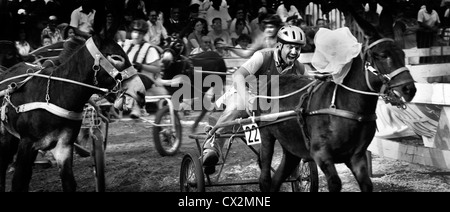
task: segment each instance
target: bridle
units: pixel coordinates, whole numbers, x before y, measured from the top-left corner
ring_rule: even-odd
[[[98,82],[96,77],[98,72],[102,69],[101,68],[108,73],[108,75],[116,81],[116,85],[112,90],[112,92],[116,91],[121,89],[121,82],[132,77],[133,76],[137,74],[137,70],[132,66],[128,67],[120,72],[114,67],[111,63],[99,50],[96,46],[92,38],[92,37],[87,40],[85,45],[91,55],[94,59],[94,63],[91,69],[95,72],[94,77],[94,85],[98,85]]]
[[[84,83],[73,80],[56,77],[52,76],[52,74],[48,75],[44,75],[39,73],[43,68],[41,66],[39,71],[34,73],[28,73],[13,77],[3,81],[0,84],[15,79],[23,77],[27,77],[26,79],[18,83],[13,83],[5,90],[0,92],[4,96],[4,100],[2,108],[1,120],[4,121],[6,111],[5,108],[8,104],[18,113],[26,112],[37,109],[44,109],[58,116],[72,120],[82,120],[82,113],[67,110],[49,102],[49,85],[51,80],[61,81],[86,87],[106,93],[105,95],[112,93],[118,94],[117,93],[121,92],[120,96],[124,94],[121,87],[123,81],[132,77],[138,73],[133,66],[128,67],[120,72],[114,67],[111,63],[99,50],[95,44],[92,37],[85,42],[85,45],[91,55],[94,59],[94,63],[91,69],[95,72],[93,81],[94,86],[89,84]],[[48,79],[47,86],[46,102],[33,102],[15,106],[10,100],[10,94],[30,80],[33,77],[40,77]],[[98,87],[97,74],[101,69],[107,72],[110,77],[117,83],[112,90]],[[81,47],[77,50],[80,51]],[[61,65],[56,68],[57,70]]]
[[[381,80],[382,84],[379,94],[385,101],[397,106],[404,108],[405,106],[404,102],[402,101],[400,97],[393,92],[392,88],[400,86],[414,82],[413,78],[409,79],[405,79],[395,83],[392,83],[392,80],[397,76],[404,72],[409,72],[408,68],[404,66],[397,69],[389,73],[382,72],[381,70],[374,61],[373,55],[372,48],[381,43],[386,42],[396,42],[392,39],[388,38],[382,38],[368,45],[363,54],[363,61],[365,73],[366,82],[368,87],[371,91],[376,92],[376,91],[370,83],[368,74],[371,73],[376,76]]]

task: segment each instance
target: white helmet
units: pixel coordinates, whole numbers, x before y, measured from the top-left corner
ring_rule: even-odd
[[[278,42],[283,43],[290,43],[304,45],[306,44],[306,38],[305,34],[302,29],[296,26],[284,26],[280,28],[277,34]]]

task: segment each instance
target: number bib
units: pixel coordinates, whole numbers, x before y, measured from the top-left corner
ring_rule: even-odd
[[[245,138],[247,142],[247,145],[251,145],[260,144],[261,142],[260,133],[258,125],[256,123],[252,123],[254,124],[244,125],[243,127],[245,134]]]

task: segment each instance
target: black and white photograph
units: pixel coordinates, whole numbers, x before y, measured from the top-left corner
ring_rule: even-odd
[[[155,203],[169,197],[169,206],[178,209],[191,207],[204,209],[244,207],[279,207],[283,199],[272,192],[416,192],[450,193],[450,0],[0,0],[0,192],[38,192],[45,193],[66,192],[153,193]],[[158,196],[155,192],[173,193],[174,197]]]

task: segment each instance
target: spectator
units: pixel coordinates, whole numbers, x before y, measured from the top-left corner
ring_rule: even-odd
[[[129,14],[133,14],[132,20],[131,19],[130,24],[133,19],[134,20],[142,19],[146,19],[148,18],[146,8],[145,2],[142,0],[126,0],[125,7],[125,13]]]
[[[266,7],[261,7],[258,11],[258,16],[255,18],[250,22],[250,26],[252,33],[256,30],[258,30],[260,29],[260,25],[261,21],[265,18],[262,18],[260,21],[260,17],[262,16],[266,17],[268,12],[267,11]]]
[[[307,53],[309,52],[310,53],[314,52],[315,50],[314,38],[317,31],[316,31],[310,27],[309,26],[305,32],[306,38],[306,43],[304,47],[302,48],[302,52]]]
[[[234,47],[237,49],[241,49],[245,50],[247,49],[249,45],[252,41],[250,37],[251,36],[249,36],[245,34],[241,34],[237,40],[236,39],[237,45]],[[230,57],[239,57],[239,56],[232,52],[230,52]]]
[[[114,41],[119,42],[121,38],[121,36],[117,28],[116,29],[114,25],[113,27],[115,20],[115,18],[112,12],[113,11],[107,10],[106,15],[106,27],[103,29],[105,29],[108,36],[113,36]]]
[[[144,39],[154,45],[158,46],[162,46],[164,44],[160,41],[164,40],[168,38],[168,34],[167,31],[163,25],[159,19],[158,21],[158,12],[155,10],[150,10],[149,13],[149,21],[146,22],[149,24],[149,29],[147,34],[145,35]]]
[[[265,23],[264,25],[263,20],[270,16],[266,13],[260,13],[258,17],[258,24],[257,28],[252,29],[252,33],[250,35],[252,39],[253,40],[254,40],[259,37],[264,33]]]
[[[63,34],[63,38],[64,40],[68,40],[76,36],[74,28],[70,26],[67,26],[64,30]]]
[[[189,7],[189,18],[188,16],[189,22],[190,22],[197,18],[199,18],[199,4],[191,4]],[[206,20],[206,18],[202,18],[205,20]]]
[[[211,4],[210,0],[191,0],[191,1],[190,5],[194,4],[198,4],[199,6],[198,18],[202,18],[206,20],[207,14],[207,12],[211,6]]]
[[[299,19],[298,21],[298,25],[305,33],[308,27],[305,20],[301,19]]]
[[[215,52],[217,52],[220,56],[224,58],[228,58],[231,57],[230,53],[227,49],[223,48],[226,44],[223,39],[219,37],[214,40],[214,46]]]
[[[249,32],[249,29],[244,19],[238,19],[236,22],[236,30],[230,35],[231,37],[232,43],[233,45],[237,45],[237,40],[240,36],[246,34],[244,35],[248,35],[251,34],[246,32]]]
[[[442,33],[441,35],[447,43],[447,45],[450,39],[450,0],[443,0],[441,4],[441,7],[444,7],[445,9],[443,17],[441,23],[442,21]]]
[[[212,20],[212,25],[211,25],[213,30],[208,33],[208,36],[211,37],[211,40],[216,40],[216,38],[222,38],[224,41],[226,45],[232,45],[231,37],[229,33],[225,30],[223,29],[222,24],[221,18],[217,17]]]
[[[42,47],[48,46],[52,44],[53,44],[52,39],[49,35],[44,35],[43,37],[42,35],[41,42]]]
[[[417,16],[417,20],[419,24],[419,28],[417,31],[417,44],[418,48],[427,48],[432,46],[437,37],[438,29],[439,23],[440,25],[440,20],[438,14],[432,7],[432,1],[426,1],[425,8],[420,9]],[[431,58],[427,57],[423,57],[425,58],[420,58],[420,63],[424,63],[429,62]]]
[[[297,15],[293,15],[293,16],[288,17],[286,20],[285,24],[288,25],[292,26],[296,26],[300,27],[300,20],[304,20],[303,19],[299,19]]]
[[[230,24],[229,33],[232,34],[237,30],[236,26],[238,18],[244,21],[244,27],[242,32],[241,33],[247,34],[251,34],[251,29],[248,19],[247,21],[246,13],[244,9],[238,9],[236,12],[236,17],[232,20]]]
[[[315,1],[311,1],[307,6],[305,9],[305,20],[308,26],[314,26],[314,20],[316,20],[322,17],[323,16],[322,12],[321,7],[320,5],[315,3]]]
[[[213,48],[211,38],[208,36],[205,35],[201,37],[201,40],[199,44],[199,47],[196,48],[191,51],[190,55],[193,55],[208,51],[212,51]]]
[[[134,19],[135,21],[134,15],[129,10],[125,10],[124,18],[123,18],[121,23],[119,25],[118,32],[119,36],[118,41],[119,44],[123,43],[126,39],[131,39],[131,24]],[[137,18],[136,20],[138,20]]]
[[[174,7],[170,9],[170,15],[169,19],[164,22],[164,25],[169,35],[173,37],[179,37],[181,31],[182,31],[186,24],[185,22],[179,19],[180,15],[180,8],[178,7]]]
[[[320,18],[316,20],[315,30],[316,32],[320,29],[318,28],[328,28],[328,26],[325,20],[321,18]]]
[[[208,24],[213,22],[213,18],[214,19],[218,17],[220,18],[222,22],[221,25],[223,30],[228,30],[231,20],[232,20],[226,8],[221,6],[222,4],[222,0],[212,0],[212,5],[209,9],[207,13],[207,17],[206,20]],[[212,26],[211,25],[208,29],[208,30],[212,30]]]
[[[57,25],[57,17],[55,16],[50,16],[48,20],[48,26],[42,30],[41,37],[42,40],[45,35],[49,36],[51,40],[51,43],[55,43],[63,40],[62,34],[60,30],[56,27]]]
[[[414,12],[411,7],[404,7],[404,13],[400,13],[398,17],[395,21],[393,26],[394,34],[394,38],[398,46],[403,49],[417,49],[417,42],[416,35],[418,28],[419,30],[419,25],[415,17]],[[408,57],[409,64],[419,64],[419,57]]]
[[[282,22],[286,22],[286,20],[287,18],[295,15],[300,18],[302,18],[298,10],[291,0],[283,0],[280,5],[277,7],[276,14],[279,15],[282,20]]]
[[[27,40],[27,34],[23,25],[19,30],[18,33],[18,39],[15,43],[17,50],[24,60],[29,56],[29,54],[33,49]]]
[[[193,23],[193,27],[194,29],[192,33],[190,33],[187,39],[187,48],[188,52],[190,52],[194,50],[196,48],[200,47],[200,45],[202,41],[202,36],[208,35],[207,34],[207,29],[206,22],[204,19],[198,18],[191,23]]]
[[[231,48],[230,51],[235,54],[241,57],[246,58],[252,56],[255,51],[265,48],[272,48],[276,47],[277,39],[277,33],[280,28],[281,28],[282,24],[281,18],[277,15],[271,15],[263,20],[262,23],[264,26],[264,32],[256,37],[257,38],[252,40],[254,41],[249,48],[245,49],[239,49]]]
[[[93,8],[93,4],[92,0],[82,0],[81,6],[73,11],[71,15],[71,17],[70,26],[74,29],[76,34],[82,37],[87,38],[91,37],[93,32],[93,28],[95,13],[96,12]]]
[[[370,1],[372,2],[366,4],[364,13],[363,14],[363,18],[374,26],[379,26],[379,14],[377,13],[378,5],[374,0]]]

